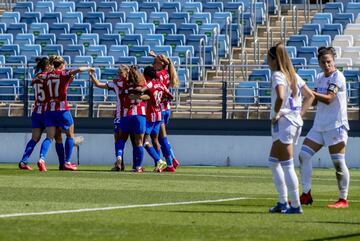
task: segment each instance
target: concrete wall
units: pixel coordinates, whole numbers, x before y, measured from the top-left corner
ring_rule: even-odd
[[[267,166],[267,160],[271,144],[271,136],[232,136],[228,135],[224,136],[220,135],[170,135],[169,140],[173,147],[176,155],[182,165],[211,165],[224,166],[228,165],[235,166]],[[80,164],[86,164],[97,165],[101,164],[110,165],[114,162],[114,143],[112,134],[83,134],[79,133],[85,137],[85,141],[80,150]],[[20,160],[27,141],[31,138],[31,133],[0,133],[0,162],[15,163]],[[349,137],[346,157],[349,167],[360,167],[360,137]],[[333,167],[327,149],[324,148],[313,158],[315,167]],[[132,153],[131,144],[128,142],[126,147],[125,158],[126,163],[132,162]],[[53,145],[48,156],[47,163],[57,163],[57,156]],[[39,156],[39,150],[41,143],[39,143],[33,153],[30,159],[32,162],[36,162]],[[297,157],[303,138],[301,138],[298,145],[295,148],[295,162],[298,166],[298,161]],[[151,165],[154,163],[146,153],[145,160],[145,165]],[[76,161],[76,150],[73,151],[73,161]]]

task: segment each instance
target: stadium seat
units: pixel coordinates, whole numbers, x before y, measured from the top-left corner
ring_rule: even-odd
[[[85,48],[89,47],[91,45],[98,45],[99,43],[99,35],[95,33],[84,33],[78,37],[78,44],[80,44],[84,45]]]
[[[359,101],[359,95],[360,82],[349,82],[347,83],[348,97],[348,104],[350,105],[354,105],[358,106],[360,102]]]
[[[0,37],[0,47],[5,44],[7,45],[12,44],[13,44],[13,35],[11,34],[1,34]]]
[[[186,41],[185,40],[185,35],[183,34],[170,34],[165,36],[164,43],[165,45],[169,45],[173,48],[174,48],[179,45],[185,45]]]
[[[331,13],[316,13],[313,17],[310,23],[319,24],[322,29],[325,24],[329,24],[333,23],[333,17]]]
[[[337,23],[332,23],[334,24],[325,24],[322,30],[322,35],[330,35],[332,40],[334,39],[336,35],[339,35],[343,33],[343,28],[341,24]]]
[[[71,59],[72,62],[75,57],[75,56],[80,56],[84,55],[85,49],[83,45],[75,44],[77,45],[67,45],[63,46],[63,54],[65,55],[69,55]]]
[[[60,1],[62,2],[57,2],[55,5],[54,13],[55,12],[61,12],[63,14],[67,12],[74,12],[75,10],[75,2],[71,1]]]
[[[75,23],[71,26],[70,31],[70,33],[75,33],[79,38],[82,34],[86,34],[91,33],[91,24],[87,23]]]
[[[105,21],[105,16],[103,12],[89,12],[84,15],[83,23],[90,23],[92,25],[98,23],[104,23]]]
[[[190,17],[190,23],[195,23],[200,26],[207,23],[211,23],[211,14],[206,12],[194,12]]]
[[[162,54],[166,56],[172,56],[172,47],[169,45],[154,45],[156,46],[152,46],[151,49],[152,50],[158,55],[158,54]]]
[[[120,10],[124,12],[125,12],[126,15],[131,12],[138,12],[139,8],[138,10],[138,2],[121,2],[118,8]]]
[[[208,45],[212,46],[210,47],[214,46],[215,43],[213,42],[216,41],[218,41],[217,52],[218,50],[218,56],[223,57],[224,57],[228,56],[229,52],[229,47],[227,42],[226,35],[222,34],[219,34],[217,40],[214,38],[208,38]]]
[[[242,105],[252,105],[257,103],[257,95],[258,83],[255,81],[250,82],[246,81],[241,81],[235,90],[235,102]]]
[[[5,57],[13,55],[18,55],[20,52],[20,48],[18,44],[11,44],[9,45],[3,45],[0,49],[0,55],[4,55]]]
[[[75,6],[75,11],[77,12],[81,12],[85,15],[90,12],[95,12],[96,8],[96,2],[94,1],[79,1],[81,2],[77,2]]]
[[[119,34],[102,34],[104,35],[100,35],[100,44],[108,46],[106,47],[109,48],[110,48],[111,45],[120,45],[121,39]]]
[[[93,58],[91,56],[87,56],[86,55],[82,56],[75,56],[74,60],[71,62],[76,65],[77,64],[88,65],[92,65],[93,63]]]
[[[17,34],[15,37],[13,44],[20,44],[18,45],[25,44],[34,44],[35,42],[35,36],[32,34]]]
[[[57,36],[61,34],[65,34],[70,33],[70,25],[67,23],[55,23],[49,26],[49,33],[53,33]]]
[[[181,11],[183,12],[187,12],[191,15],[190,16],[194,14],[194,13],[201,12],[202,12],[202,3],[200,2],[184,2],[181,7]]]
[[[360,71],[358,70],[344,70],[343,73],[347,82],[360,82]]]
[[[13,76],[13,68],[9,67],[0,67],[0,79],[11,79]]]
[[[13,9],[14,12],[19,12],[21,16],[22,15],[26,12],[33,12],[34,9],[33,2],[17,2]]]
[[[118,73],[118,69],[116,68],[104,68],[106,69],[102,69],[101,74],[101,79],[104,80],[110,81],[116,78],[117,78]]]
[[[186,43],[182,45],[192,45],[194,47],[195,55],[195,56],[199,56],[200,47],[202,47],[203,45],[207,45],[207,36],[204,34],[193,34],[186,37]],[[200,41],[203,41],[201,46],[200,45]]]
[[[108,50],[108,56],[113,56],[115,61],[116,64],[117,62],[117,60],[121,57],[123,57],[128,56],[129,52],[129,50],[128,46],[124,45],[113,45],[109,47],[111,48],[109,49]]]
[[[43,47],[50,44],[55,44],[56,42],[56,38],[55,34],[49,33],[51,34],[42,34],[38,35],[35,39],[35,44],[39,44]]]
[[[313,46],[319,47],[324,46],[330,46],[331,42],[331,36],[329,35],[313,35],[310,41],[310,45]]]
[[[120,57],[117,59],[115,59],[115,64],[121,64],[132,65],[136,65],[137,63],[137,58],[134,56],[123,56],[125,57]]]
[[[168,23],[168,13],[166,12],[153,12],[149,14],[148,21],[149,23],[153,23],[156,27],[162,24]]]
[[[355,35],[360,35],[360,24],[355,24],[349,23],[346,27],[344,31],[344,34],[347,35],[352,35],[357,36]]]
[[[187,23],[185,24],[180,24],[179,28],[178,29],[177,34],[185,34],[183,35],[187,36],[191,34],[197,34],[198,32],[198,25],[193,23]]]
[[[101,39],[102,35],[107,34],[111,34],[113,32],[112,29],[112,24],[110,23],[95,23],[94,25],[93,23],[91,27],[92,33],[95,33],[99,35]]]
[[[97,3],[97,7],[96,11],[99,12],[104,12],[105,16],[106,15],[110,12],[114,12],[118,10],[118,6],[116,1],[102,1]]]
[[[40,12],[42,15],[47,12],[54,12],[54,2],[52,1],[39,1],[35,3],[35,6],[34,11],[36,12]]]
[[[293,46],[286,46],[287,52],[290,58],[292,58],[296,57],[297,53],[297,48]]]
[[[261,105],[267,105],[271,104],[271,83],[269,80],[268,82],[258,81],[258,103]]]
[[[107,52],[107,46],[105,45],[91,45],[86,48],[85,49],[85,55],[92,56],[93,59],[95,59],[100,56],[106,56]]]
[[[20,13],[18,12],[4,12],[1,17],[0,20],[2,22],[6,24],[7,25],[15,23],[19,23],[20,21]]]
[[[123,36],[121,40],[121,45],[126,45],[130,48],[129,49],[133,46],[140,45],[142,44],[142,35],[140,34],[127,34]]]
[[[41,19],[41,22],[46,23],[50,26],[51,24],[58,23],[62,21],[62,13],[60,12],[52,12],[50,13],[44,13]]]
[[[105,16],[105,22],[107,23],[111,23],[113,27],[118,23],[124,23],[125,21],[125,12],[108,12]]]
[[[176,34],[176,25],[172,23],[163,23],[156,26],[156,28],[155,33],[158,34],[164,34],[162,35],[166,36],[170,34]]]
[[[66,45],[72,45],[77,44],[77,35],[74,33],[64,33],[57,35],[57,40],[56,38],[57,44]]]
[[[360,47],[358,46],[353,46],[349,47],[344,47],[342,48],[342,52],[341,57],[344,58],[350,58],[354,60],[358,58],[360,58]]]
[[[81,12],[67,12],[63,14],[63,17],[62,21],[69,24],[71,28],[74,24],[78,24],[83,22],[83,13]]]
[[[120,35],[122,37],[127,34],[133,34],[134,32],[134,25],[131,23],[117,23],[114,28],[113,32],[114,34],[116,33]]]
[[[150,47],[157,45],[163,45],[164,43],[164,36],[161,34],[146,34],[144,35],[143,36],[143,44],[146,45],[150,45]]]
[[[23,23],[25,23],[29,25],[33,23],[39,23],[41,19],[41,14],[38,12],[25,12],[27,13],[23,13],[21,16],[20,22]]]
[[[180,2],[164,2],[160,7],[160,11],[162,12],[166,12],[170,15],[175,12],[180,12],[181,8]]]
[[[303,66],[306,66],[307,62],[308,62],[306,58],[302,57],[298,57],[296,58],[292,58],[291,61],[295,68],[296,69],[297,69]]]
[[[309,58],[316,57],[317,55],[317,50],[318,48],[314,46],[303,46],[297,50],[297,56],[298,58],[302,58],[302,57],[306,59],[308,63],[308,61],[311,59]]]
[[[0,21],[0,33],[5,33],[6,31],[6,24],[5,23],[1,23]]]
[[[136,45],[129,47],[129,56],[134,56],[138,58],[143,56],[147,56],[150,51],[150,46],[146,45],[139,45],[135,46]]]
[[[155,25],[152,23],[140,23],[135,25],[134,26],[134,32],[135,34],[139,34],[144,35],[151,34],[151,35],[155,33]]]
[[[336,35],[332,43],[332,47],[333,46],[348,47],[353,46],[354,43],[354,39],[352,35]]]
[[[189,23],[190,19],[189,13],[185,12],[175,12],[170,14],[169,15],[169,23],[173,23],[177,25],[178,26],[183,23]]]
[[[333,14],[333,15],[337,13],[341,13],[344,12],[344,8],[343,3],[339,2],[327,2],[323,9],[324,14],[325,13],[329,13]]]
[[[63,53],[63,45],[59,44],[54,44],[50,45],[47,45],[42,47],[42,53],[40,54],[49,56],[54,55],[62,55]]]
[[[336,57],[335,61],[337,68],[341,71],[345,70],[343,69],[347,69],[351,68],[352,65],[353,67],[353,63],[352,58],[342,58],[344,57],[340,58],[341,57],[337,58]]]
[[[100,68],[108,67],[109,65],[113,65],[115,64],[114,57],[112,56],[97,56],[97,57],[93,59],[93,64],[96,65],[100,65]],[[101,66],[102,65],[104,66]]]
[[[232,18],[231,13],[229,12],[215,12],[213,16],[212,17],[212,23],[218,23],[223,34],[225,32],[226,20],[228,18]],[[235,29],[238,29],[238,25],[237,23],[233,23],[234,26],[235,24]]]
[[[13,23],[6,25],[6,33],[11,34],[15,35],[14,36],[20,33],[27,33],[27,24],[25,23]]]
[[[300,29],[300,34],[303,35],[307,35],[310,40],[312,36],[315,35],[319,35],[321,32],[321,28],[320,24],[315,24],[311,23],[309,24],[304,24],[301,30]]]
[[[20,53],[21,55],[32,56],[36,56],[41,55],[41,46],[38,44],[34,44],[32,45],[20,45]]]
[[[203,12],[209,12],[212,16],[216,13],[219,12],[223,12],[223,9],[224,7],[222,2],[206,2],[204,3],[203,4]]]
[[[30,70],[28,68],[24,67],[14,67],[13,70],[13,74],[12,78],[15,79],[19,79],[20,81],[20,86],[24,84],[21,83],[24,83],[24,80],[30,80],[31,78],[30,74]]]
[[[314,82],[317,74],[316,69],[299,69],[298,68],[297,73],[304,81],[309,82]]]
[[[27,64],[27,56],[23,55],[11,55],[13,56],[8,56],[6,59],[6,63],[9,64],[15,65],[20,66],[18,65],[23,65]]]
[[[209,38],[210,38],[214,37],[216,32],[218,33],[220,32],[220,28],[219,24],[215,23],[206,23],[199,26],[199,34],[204,34]]]
[[[159,12],[160,10],[160,3],[158,2],[152,2],[146,1],[148,2],[143,2],[141,3],[140,1],[139,6],[139,11],[142,12],[146,12],[147,16],[148,14],[148,17],[151,12]]]
[[[154,60],[155,59],[151,56],[142,56],[138,58],[137,59],[137,64],[141,66],[147,66],[152,64]]]
[[[360,12],[360,2],[348,2],[348,3],[345,10],[346,13],[351,13],[355,15],[353,16],[358,16],[358,15]]]
[[[271,73],[270,69],[253,69],[252,73],[249,76],[249,81],[266,81],[266,82],[270,80],[271,74]]]
[[[344,29],[348,23],[353,23],[354,21],[354,14],[352,13],[335,13],[333,19],[333,23],[337,23],[341,24]]]
[[[179,45],[174,48],[176,49],[173,49],[173,55],[176,56],[180,57],[181,64],[185,64],[185,59],[189,56],[193,57],[195,53],[194,48],[195,47],[186,45],[180,46]]]
[[[146,23],[147,21],[147,16],[146,12],[128,12],[126,18],[126,22],[131,23],[133,23],[135,25],[141,23]]]
[[[297,48],[297,49],[303,46],[308,46],[308,36],[306,35],[291,35],[290,37],[289,35],[289,40],[287,41],[287,45],[289,46],[293,46]]]
[[[45,34],[49,32],[49,27],[47,23],[32,23],[29,28],[29,29],[28,33],[31,33],[35,35],[33,36],[38,36],[40,34]]]

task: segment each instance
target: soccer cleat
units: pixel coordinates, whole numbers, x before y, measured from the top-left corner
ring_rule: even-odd
[[[163,171],[164,172],[169,172],[173,173],[177,171],[176,170],[173,166],[169,167],[170,166],[166,167]]]
[[[73,138],[74,140],[74,146],[80,146],[84,141],[84,137],[82,136],[77,136]]]
[[[163,172],[164,170],[167,166],[166,162],[160,159],[157,163],[156,168],[155,166],[154,172]]]
[[[31,166],[30,167],[27,163],[21,162],[20,161],[18,165],[19,167],[19,168],[23,170],[27,170],[32,171],[33,170]]]
[[[331,208],[336,208],[334,209],[341,208],[348,208],[349,206],[349,202],[345,199],[339,199],[338,201],[332,204],[330,204],[326,207]]]
[[[141,173],[145,171],[146,170],[142,167],[136,167],[136,168],[132,170],[132,172],[139,173]]]
[[[307,192],[309,193],[302,193],[300,197],[300,201],[301,205],[311,205],[313,203],[312,194],[311,196],[311,191]]]
[[[180,167],[180,164],[176,158],[174,156],[173,161],[173,167],[176,169],[179,165]]]
[[[46,162],[42,159],[40,159],[37,163],[38,168],[40,172],[46,172],[47,171],[45,163]]]
[[[66,162],[63,167],[63,170],[75,171],[77,170],[77,166],[75,164],[68,162]]]
[[[292,207],[290,204],[290,207],[283,211],[282,212],[282,213],[287,214],[301,214],[303,213],[303,209],[302,211],[301,206],[297,207],[298,208]]]
[[[280,213],[286,211],[288,207],[287,203],[283,203],[277,202],[277,204],[273,207],[269,209],[269,212],[272,213]]]
[[[114,167],[111,168],[111,171],[125,171],[125,165],[121,157],[117,157],[117,159],[115,163],[114,162]]]

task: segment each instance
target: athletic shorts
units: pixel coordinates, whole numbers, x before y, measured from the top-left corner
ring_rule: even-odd
[[[55,127],[60,127],[64,130],[68,130],[74,123],[72,116],[69,110],[65,110],[67,111],[49,111],[45,112],[45,123],[46,127],[57,126]]]
[[[285,144],[297,144],[299,137],[301,133],[302,127],[293,125],[289,120],[284,117],[281,117],[278,121],[278,122],[273,125],[271,129],[272,133],[272,141],[274,142],[278,140]]]
[[[133,116],[127,116],[121,119],[120,126],[121,130],[126,133],[143,134],[145,133],[146,127],[146,117],[143,115],[135,115]]]
[[[39,114],[35,112],[33,112],[32,115],[32,126],[33,130],[35,128],[45,129],[46,128],[45,121],[45,115],[44,113],[40,114]]]
[[[306,137],[307,138],[321,145],[326,146],[332,146],[342,142],[347,143],[348,135],[346,127],[342,126],[328,131],[321,132],[317,131],[312,128],[308,133]]]
[[[162,122],[160,121],[156,121],[158,122],[146,122],[146,129],[145,133],[146,135],[150,135],[153,134],[158,135],[160,130],[160,126]]]
[[[120,121],[121,123],[121,118],[115,118],[114,121],[114,133],[120,132],[121,130]]]
[[[171,109],[169,109],[165,111],[162,111],[162,124],[163,122],[166,126],[169,122],[169,121],[171,113]]]

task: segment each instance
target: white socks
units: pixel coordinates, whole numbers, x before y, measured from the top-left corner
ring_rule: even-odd
[[[292,159],[284,161],[280,161],[280,163],[284,173],[285,181],[288,190],[289,198],[291,202],[291,206],[295,208],[299,207],[300,205],[299,192],[299,188],[298,179],[295,170],[294,166],[293,159]]]
[[[282,203],[286,203],[288,202],[287,195],[287,188],[285,184],[284,172],[277,158],[271,157],[269,157],[269,167],[270,167],[272,171],[273,181],[279,195],[279,202]]]
[[[316,152],[306,145],[302,145],[301,150],[299,155],[300,165],[300,170],[302,187],[302,191],[303,193],[307,193],[310,191],[312,182],[312,163],[311,159],[312,157],[315,153]]]
[[[345,154],[337,153],[339,154],[331,154],[331,158],[333,162],[334,166],[336,170],[336,176],[340,193],[340,198],[343,199],[347,199],[349,184],[350,178],[349,171],[346,164],[345,159]]]

